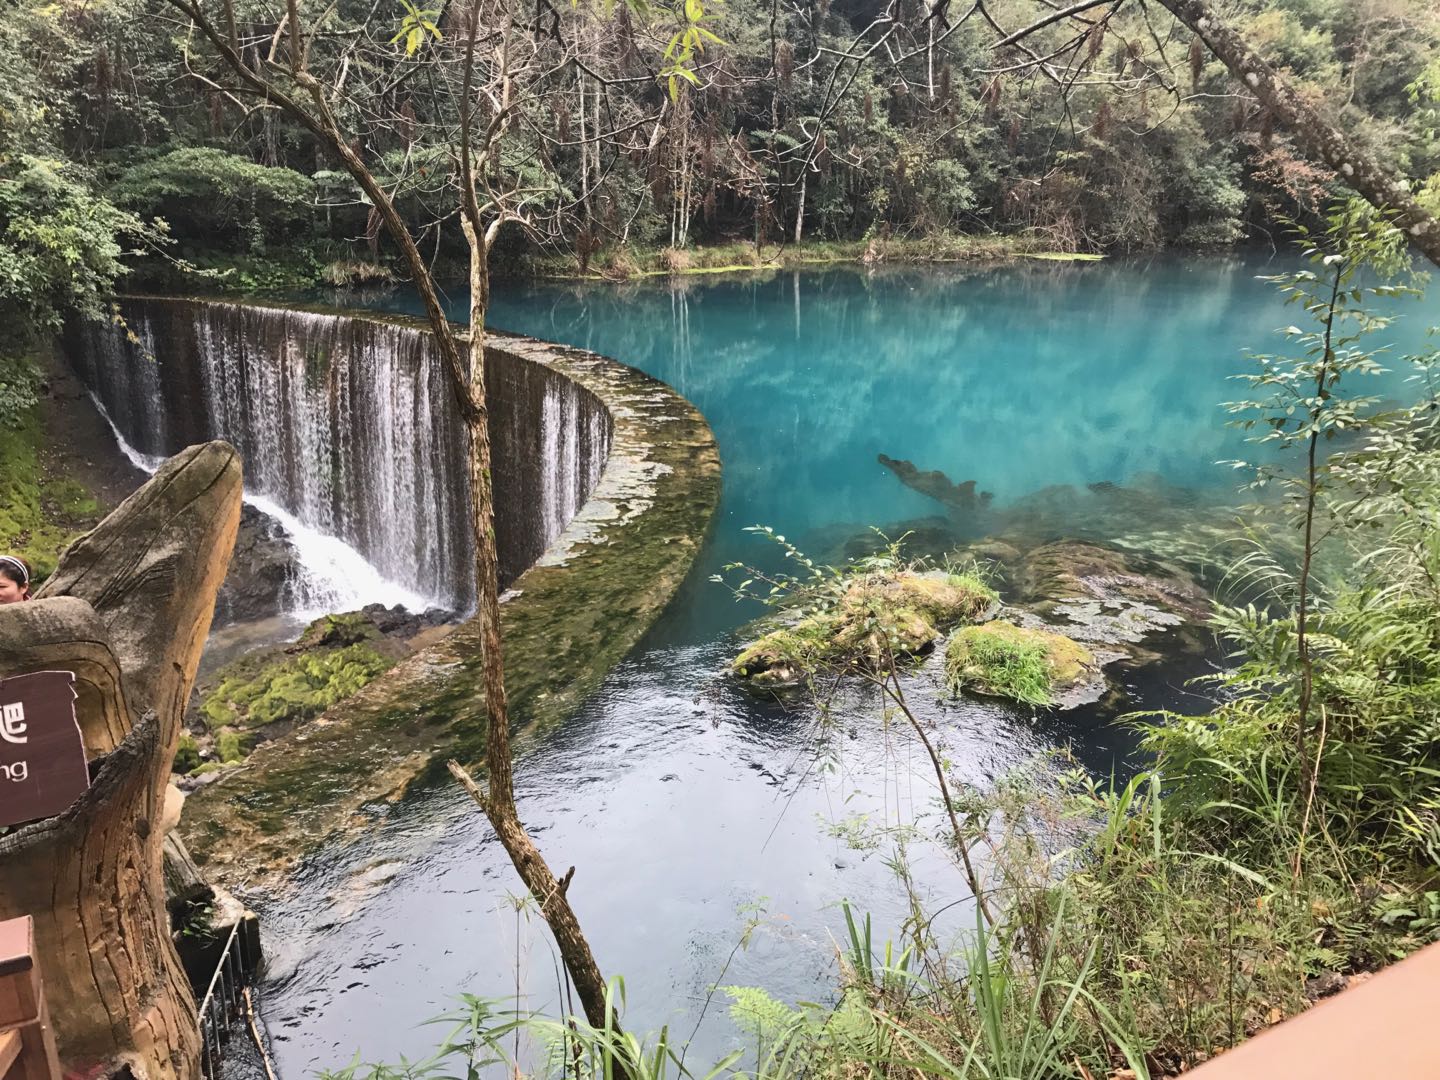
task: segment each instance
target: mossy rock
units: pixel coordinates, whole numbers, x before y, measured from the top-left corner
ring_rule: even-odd
[[[194,778],[217,772],[231,768],[238,764],[238,762],[209,761],[204,763],[189,771],[188,776]]]
[[[394,660],[382,654],[367,642],[330,650],[290,656],[250,672],[242,668],[226,674],[215,688],[202,697],[199,712],[212,731],[230,727],[253,728],[285,721],[297,721],[312,717],[359,690],[394,664]]]
[[[855,582],[841,597],[834,608],[772,630],[743,650],[731,665],[731,672],[758,689],[774,691],[797,687],[818,670],[883,671],[892,661],[927,653],[945,628],[988,617],[997,605],[996,593],[971,575],[904,572],[887,577],[867,577]]]
[[[1098,604],[1108,610],[1134,609],[1136,619],[1145,619],[1159,628],[1185,621],[1204,621],[1210,612],[1208,598],[1189,573],[1177,566],[1152,557],[1091,542],[1069,540],[1049,543],[1030,550],[1025,556],[1015,580],[1022,602],[1044,615],[1069,614],[1066,609],[1081,604]]]
[[[324,647],[341,647],[359,644],[380,637],[380,632],[373,619],[364,612],[358,611],[325,615],[309,624],[291,650],[295,652]]]
[[[201,766],[202,761],[196,739],[187,732],[182,732],[179,741],[172,767],[173,771],[179,773],[188,773]]]
[[[1084,645],[1060,633],[996,620],[982,625],[965,627],[955,632],[948,641],[945,665],[946,679],[953,693],[968,691],[984,695],[1002,697],[1025,704],[1047,706],[1055,703],[1057,698],[1094,678],[1101,666],[1096,656]]]
[[[924,573],[904,572],[877,582],[868,580],[857,583],[845,596],[841,608],[846,613],[911,610],[943,630],[962,623],[978,622],[993,613],[999,602],[994,590],[973,575],[933,571]]]
[[[744,649],[732,662],[731,671],[758,689],[777,690],[798,686],[803,682],[807,674],[823,663],[831,651],[831,644],[841,622],[832,615],[816,615],[801,620],[793,625],[772,630]]]

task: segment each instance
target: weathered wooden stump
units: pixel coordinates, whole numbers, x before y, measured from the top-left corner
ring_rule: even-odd
[[[77,712],[93,778],[91,789],[57,817],[28,824],[0,838],[0,920],[26,914],[34,917],[36,949],[44,968],[60,1056],[66,1072],[109,1073],[125,1066],[149,1080],[190,1080],[198,1074],[199,1048],[195,1002],[170,938],[162,866],[166,793],[187,700],[233,546],[241,507],[241,466],[235,450],[223,442],[192,446],[173,458],[92,532],[72,545],[35,602],[0,607],[0,677],[45,670],[76,672]]]

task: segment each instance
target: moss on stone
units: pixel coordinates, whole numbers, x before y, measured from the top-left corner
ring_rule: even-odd
[[[867,607],[877,602],[884,607],[911,609],[941,630],[958,624],[978,621],[998,603],[998,597],[994,590],[973,574],[948,574],[940,571],[922,573],[903,572],[880,582],[863,582],[854,587],[846,597],[845,606]]]
[[[0,426],[0,459],[5,465],[0,471],[0,552],[16,554],[28,562],[37,581],[45,579],[55,569],[60,552],[90,525],[99,510],[98,502],[84,486],[72,478],[47,476],[41,460],[41,449],[45,434],[39,405],[27,412],[16,426]]]
[[[1085,680],[1096,666],[1096,658],[1084,645],[1056,632],[995,621],[983,625],[966,627],[955,632],[948,641],[945,667],[947,681],[953,693],[967,691],[1006,698],[1030,705],[1051,705],[1057,694]]]
[[[216,751],[222,763],[237,763],[242,760],[244,756],[239,733],[232,730],[224,730],[219,733],[216,742]]]
[[[998,601],[995,592],[973,575],[902,571],[888,576],[867,575],[854,581],[829,609],[772,630],[741,651],[731,665],[732,672],[756,688],[773,691],[798,686],[818,670],[882,671],[895,659],[925,653],[944,629],[985,617]]]
[[[178,745],[172,768],[176,773],[188,773],[202,765],[198,743],[192,735],[187,732],[182,732]]]
[[[301,720],[313,717],[342,699],[353,694],[394,664],[370,645],[362,642],[331,650],[291,656],[250,673],[243,670],[222,678],[218,685],[201,699],[200,712],[210,728],[243,727],[250,728],[283,721]]]
[[[803,619],[792,626],[778,628],[767,633],[742,651],[732,663],[731,670],[737,676],[748,680],[758,689],[776,690],[799,685],[805,677],[835,652],[833,642],[841,622],[831,615],[817,615]]]
[[[230,768],[239,763],[237,762],[208,761],[191,770],[188,775],[192,777],[197,777]]]
[[[380,638],[380,632],[374,621],[362,611],[344,613],[325,615],[311,623],[302,634],[296,645],[300,650],[321,647],[349,646]]]

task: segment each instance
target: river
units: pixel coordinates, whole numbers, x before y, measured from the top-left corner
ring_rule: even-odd
[[[662,620],[576,716],[527,748],[518,766],[519,809],[555,868],[577,867],[571,896],[606,973],[625,976],[631,1028],[696,1035],[697,1059],[712,1060],[737,1040],[715,985],[762,985],[784,1000],[821,1000],[833,990],[844,898],[892,934],[907,913],[882,846],[867,847],[859,821],[932,821],[934,792],[918,748],[872,706],[847,709],[822,737],[809,714],[754,701],[721,675],[743,624],[757,613],[708,579],[728,562],[773,562],[776,553],[744,527],[769,524],[810,552],[831,557],[873,524],[896,534],[941,512],[877,461],[882,453],[993,494],[987,508],[944,524],[960,537],[982,535],[1004,515],[1043,535],[1130,536],[1164,524],[1113,494],[1138,491],[1182,521],[1199,521],[1235,499],[1236,472],[1218,463],[1247,451],[1219,404],[1244,395],[1245,351],[1278,348],[1274,330],[1297,318],[1257,276],[1281,267],[1258,256],[1239,257],[862,272],[851,270],[617,285],[564,283],[496,286],[491,325],[596,350],[661,377],[698,405],[716,432],[726,472],[721,509],[700,565]],[[425,1052],[439,1033],[420,1024],[451,1007],[460,992],[522,998],[525,1008],[564,1008],[553,955],[536,917],[511,902],[521,886],[484,822],[455,792],[441,791],[400,807],[357,871],[352,859],[315,859],[290,895],[263,909],[269,963],[261,1005],[283,1076]],[[1122,702],[1053,717],[984,701],[926,703],[948,756],[963,779],[983,786],[1062,744],[1094,771],[1125,768],[1131,738],[1111,721],[1122,708],[1204,707],[1183,681],[1209,662],[1128,672]],[[939,852],[916,845],[913,872],[927,905],[965,897],[961,876]],[[1378,339],[1419,347],[1429,301]],[[398,293],[361,298],[373,307],[417,311],[413,298]],[[1378,382],[1382,396],[1405,394],[1399,375]],[[454,294],[452,312],[462,318],[468,298]]]

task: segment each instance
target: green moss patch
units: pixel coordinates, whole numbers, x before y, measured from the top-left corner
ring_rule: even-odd
[[[201,701],[200,712],[211,729],[230,727],[256,727],[279,722],[308,719],[362,688],[394,663],[369,644],[360,643],[329,651],[295,656],[267,665],[252,675],[240,672],[226,677]]]
[[[0,471],[0,552],[18,555],[29,563],[38,582],[54,571],[59,555],[70,542],[93,525],[101,510],[98,502],[85,486],[71,477],[50,475],[42,463],[44,428],[41,413],[44,403],[26,410],[14,425],[0,425],[0,460],[5,465]]]
[[[965,691],[1006,698],[1030,705],[1045,706],[1052,704],[1057,694],[1084,681],[1096,668],[1096,657],[1083,645],[1059,633],[998,621],[978,626],[965,627],[955,632],[948,641],[945,668],[947,682],[954,693]]]
[[[732,672],[756,688],[773,691],[798,686],[818,671],[883,671],[895,660],[928,652],[942,631],[961,623],[973,622],[985,617],[998,603],[995,592],[973,575],[902,571],[888,576],[867,575],[850,585],[830,608],[770,631],[743,650],[732,663]]]

